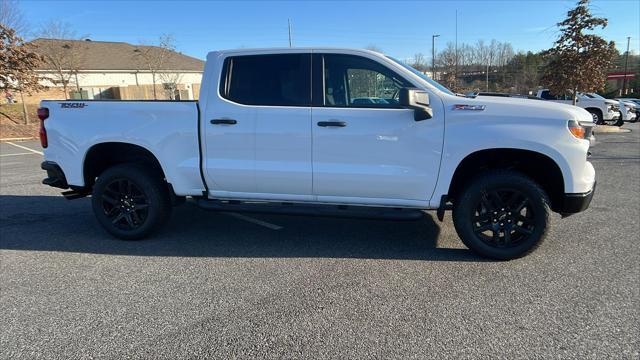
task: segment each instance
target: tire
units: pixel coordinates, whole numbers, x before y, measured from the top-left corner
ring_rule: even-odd
[[[624,123],[624,119],[623,121],[622,116],[619,117],[619,118],[615,120],[611,120],[605,121],[605,124],[612,126],[617,126],[619,127],[623,125]]]
[[[168,189],[162,178],[162,175],[140,164],[129,163],[113,166],[100,174],[93,188],[92,201],[92,208],[99,223],[107,232],[116,237],[125,240],[131,240],[142,239],[158,229],[169,219],[172,207]]]
[[[486,172],[470,183],[454,203],[453,218],[455,228],[463,243],[471,250],[484,257],[501,260],[508,260],[522,257],[536,249],[544,240],[548,230],[549,220],[551,211],[547,194],[537,183],[521,173],[505,170]]]
[[[604,124],[603,120],[603,116],[601,111],[597,109],[587,109],[588,112],[592,115],[592,119],[595,124],[600,125]]]

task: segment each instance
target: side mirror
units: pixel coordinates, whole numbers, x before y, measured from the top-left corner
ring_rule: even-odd
[[[399,102],[401,106],[414,110],[414,121],[420,121],[433,118],[432,108],[430,107],[429,96],[427,92],[417,88],[401,88],[399,94]]]

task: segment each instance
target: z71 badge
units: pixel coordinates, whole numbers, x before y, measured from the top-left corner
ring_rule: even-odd
[[[89,105],[79,102],[73,102],[71,103],[60,103],[61,107],[62,108],[83,108]]]

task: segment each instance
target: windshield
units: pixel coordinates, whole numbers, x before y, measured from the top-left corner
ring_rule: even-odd
[[[579,93],[580,96],[588,98],[602,99],[606,99],[605,98],[595,93]]]
[[[398,60],[388,56],[386,57],[388,58],[401,66],[406,69],[418,76],[422,79],[427,82],[441,91],[446,93],[450,95],[455,95],[455,94],[445,87],[414,68]]]

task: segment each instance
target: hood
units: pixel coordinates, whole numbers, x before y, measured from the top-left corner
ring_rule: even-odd
[[[639,107],[640,106],[630,101],[626,101],[622,100],[622,101],[626,107],[631,109],[635,109]]]
[[[528,118],[541,121],[550,120],[563,120],[561,121],[576,120],[582,122],[592,122],[592,117],[589,112],[580,107],[566,104],[543,100],[517,98],[481,96],[474,98],[450,97],[447,102],[450,102],[448,108],[453,108],[453,106],[458,104],[471,105],[484,105],[485,109],[477,113],[494,117]],[[458,111],[466,111],[464,110],[455,110]]]

